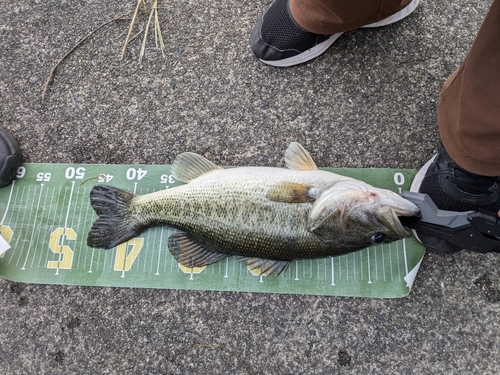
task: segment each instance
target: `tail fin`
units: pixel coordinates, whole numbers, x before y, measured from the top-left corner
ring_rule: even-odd
[[[88,235],[87,246],[98,248],[110,249],[138,235],[142,231],[143,226],[135,220],[133,215],[130,211],[131,200],[137,195],[122,189],[105,185],[95,185],[90,192],[90,197],[91,205],[99,216],[93,225]]]

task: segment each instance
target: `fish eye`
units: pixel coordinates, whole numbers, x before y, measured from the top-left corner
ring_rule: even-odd
[[[384,242],[386,238],[385,234],[381,233],[374,233],[371,238],[371,242],[374,244],[380,244]]]

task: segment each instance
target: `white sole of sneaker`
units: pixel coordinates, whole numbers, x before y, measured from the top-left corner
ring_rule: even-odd
[[[414,0],[403,9],[396,13],[378,22],[363,26],[363,28],[369,28],[385,26],[399,21],[405,18],[415,10],[418,5],[420,0]]]
[[[433,162],[437,156],[437,154],[436,154],[418,171],[413,180],[410,189],[411,192],[418,192],[420,188],[424,178],[430,166]],[[418,236],[417,231],[413,229],[411,230],[413,234],[413,235],[421,244],[422,242]]]
[[[260,59],[265,64],[277,67],[288,67],[304,63],[317,57],[326,51],[343,33],[343,32],[331,35],[329,39],[298,55],[290,57],[285,59],[273,61]],[[399,21],[405,18],[415,10],[418,5],[420,0],[413,0],[407,7],[387,18],[377,22],[361,27],[364,28],[371,28],[385,26]]]
[[[306,62],[315,58],[325,52],[343,33],[337,33],[330,36],[330,38],[308,50],[298,55],[283,59],[274,61],[270,60],[266,60],[260,59],[265,64],[277,67],[288,67],[300,64]]]
[[[436,154],[421,168],[420,169],[415,176],[412,182],[410,189],[411,192],[418,192],[422,183],[423,180],[430,166],[437,156],[437,154]]]

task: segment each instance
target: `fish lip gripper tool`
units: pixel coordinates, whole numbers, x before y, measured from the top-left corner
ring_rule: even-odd
[[[451,253],[465,249],[470,251],[482,253],[495,252],[500,253],[500,217],[473,211],[462,212],[439,210],[430,197],[426,194],[404,191],[401,196],[409,200],[417,205],[421,212],[421,217],[404,217],[400,218],[403,225],[408,227],[420,233],[439,239],[442,246],[441,250],[438,246],[430,246],[434,252]]]

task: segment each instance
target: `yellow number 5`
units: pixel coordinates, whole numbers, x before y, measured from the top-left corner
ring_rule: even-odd
[[[0,233],[7,243],[10,243],[11,239],[12,239],[13,233],[12,229],[8,226],[4,225],[1,225],[0,228]],[[0,258],[4,257],[5,253],[4,253],[0,255]]]
[[[53,231],[50,237],[49,246],[50,250],[55,254],[63,254],[61,259],[61,255],[60,256],[58,261],[48,261],[47,268],[54,269],[71,269],[73,258],[74,252],[70,247],[66,245],[62,245],[65,236],[69,240],[75,240],[77,236],[76,232],[71,228],[58,228]]]

